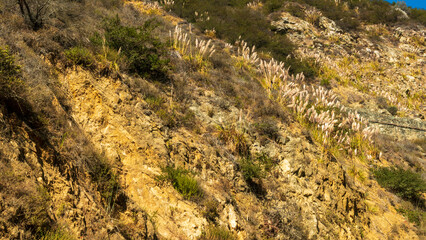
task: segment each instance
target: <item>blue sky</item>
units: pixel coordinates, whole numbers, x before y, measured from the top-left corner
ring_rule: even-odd
[[[422,8],[426,10],[426,0],[405,0],[406,5],[413,8]],[[397,2],[397,0],[385,0],[392,3],[393,2]]]

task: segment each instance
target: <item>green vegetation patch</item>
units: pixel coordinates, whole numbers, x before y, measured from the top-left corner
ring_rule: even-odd
[[[409,200],[417,205],[422,202],[421,194],[426,191],[426,183],[422,178],[420,174],[413,172],[409,170],[405,170],[398,168],[393,168],[382,167],[372,171],[377,180],[380,185],[394,192],[399,196],[408,200]]]
[[[104,37],[105,43],[109,47],[121,52],[126,58],[122,64],[131,72],[146,77],[151,77],[157,80],[165,80],[169,61],[166,56],[167,54],[167,50],[166,45],[161,42],[158,38],[154,36],[153,32],[157,25],[153,20],[149,20],[144,23],[143,26],[135,27],[127,26],[123,25],[119,17],[117,15],[116,17],[104,20],[103,27],[105,31]],[[101,44],[103,39],[98,35],[93,38],[95,43]]]
[[[48,232],[43,236],[42,235],[41,240],[74,240],[76,239],[74,236],[64,229],[59,227],[55,229]]]

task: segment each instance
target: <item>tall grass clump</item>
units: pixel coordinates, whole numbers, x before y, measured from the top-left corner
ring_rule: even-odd
[[[92,167],[90,174],[92,180],[96,185],[97,189],[100,193],[104,204],[108,212],[112,212],[114,209],[117,197],[121,187],[119,181],[119,176],[105,160],[101,159]]]
[[[58,228],[55,229],[47,232],[47,233],[39,239],[43,240],[75,240],[77,239],[64,229],[58,227]]]
[[[315,75],[315,71],[311,70],[312,66],[302,60],[295,57],[293,53],[295,46],[284,34],[277,34],[272,31],[266,12],[256,10],[258,7],[247,7],[248,1],[236,1],[220,0],[214,1],[192,0],[175,0],[172,10],[180,16],[199,27],[203,31],[210,31],[214,28],[215,36],[228,42],[233,43],[241,38],[245,40],[250,46],[255,46],[261,51],[270,53],[276,59],[291,64],[290,72],[297,73],[303,71],[311,77]],[[261,6],[261,4],[253,3],[248,6]],[[278,4],[282,5],[282,1]]]

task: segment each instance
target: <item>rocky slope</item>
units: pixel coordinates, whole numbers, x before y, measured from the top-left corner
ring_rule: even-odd
[[[17,61],[21,66],[27,90],[18,98],[0,97],[0,239],[214,239],[219,236],[230,239],[422,239],[424,232],[397,211],[402,200],[380,186],[368,169],[373,165],[385,166],[396,165],[424,170],[426,155],[424,145],[413,143],[399,149],[382,139],[389,135],[396,141],[424,140],[425,122],[424,88],[425,84],[425,28],[409,29],[380,26],[368,26],[358,35],[341,31],[329,18],[321,17],[319,27],[285,12],[279,12],[279,18],[272,21],[278,31],[285,31],[298,48],[297,53],[304,58],[317,58],[321,71],[319,78],[328,78],[327,87],[336,92],[344,105],[357,110],[374,124],[379,124],[382,136],[375,141],[381,153],[365,162],[348,155],[330,154],[316,140],[313,132],[286,107],[269,98],[252,69],[237,66],[236,46],[230,47],[219,39],[213,39],[215,52],[203,68],[190,63],[176,48],[169,51],[172,67],[169,73],[170,81],[163,82],[123,72],[105,74],[80,66],[69,66],[51,57],[49,52],[58,41],[71,42],[81,34],[70,29],[68,38],[58,37],[57,24],[35,32],[22,27],[22,20],[16,20],[23,37],[15,35],[3,19],[0,45],[10,45],[17,56]],[[117,12],[139,23],[154,15],[163,26],[156,34],[164,38],[177,25],[192,36],[202,39],[208,38],[185,21],[155,5],[128,1]],[[195,197],[185,197],[171,181],[164,181],[166,166],[188,170],[188,175],[195,179],[202,193]],[[376,29],[389,33],[373,42],[366,35]],[[397,106],[397,112],[392,117],[390,106]],[[390,42],[396,33],[400,42]],[[412,39],[424,39],[415,44]]]

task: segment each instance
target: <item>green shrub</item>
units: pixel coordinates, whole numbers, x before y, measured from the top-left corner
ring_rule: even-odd
[[[22,90],[23,83],[21,79],[21,67],[18,65],[16,65],[14,56],[10,54],[7,47],[4,48],[0,47],[0,96],[4,98],[15,96],[21,92]]]
[[[420,175],[414,172],[408,170],[404,170],[399,168],[390,168],[383,167],[373,170],[373,172],[379,184],[384,187],[395,192],[399,196],[406,199],[411,201],[416,204],[422,202],[421,194],[426,191],[426,184]]]
[[[182,17],[199,26],[202,31],[216,29],[216,36],[231,43],[235,42],[240,37],[250,45],[255,45],[259,50],[271,53],[276,59],[280,60],[284,59],[293,52],[294,46],[285,35],[279,34],[274,34],[270,29],[270,24],[268,21],[267,16],[259,12],[246,7],[247,1],[240,1],[218,0],[214,1],[194,0],[176,0],[172,10]],[[204,19],[202,21],[194,15],[194,12],[203,13],[208,12],[208,20]],[[276,3],[282,5],[279,0]]]
[[[203,233],[200,239],[201,240],[231,240],[235,239],[232,233],[227,229],[222,227],[216,226],[210,226],[207,230],[207,231]]]
[[[320,85],[326,87],[330,87],[330,80],[326,78],[323,78],[322,80],[321,78]]]
[[[272,159],[267,153],[262,152],[256,156],[257,161],[261,164],[265,172],[269,172],[277,163],[277,161]]]
[[[169,111],[166,109],[161,109],[157,111],[156,112],[157,116],[161,119],[164,125],[170,128],[174,128],[178,126],[179,116],[178,116],[176,111],[173,110]]]
[[[122,64],[131,72],[146,77],[150,77],[162,81],[166,80],[166,73],[168,69],[168,65],[169,61],[166,56],[167,51],[165,45],[156,37],[152,34],[153,30],[157,27],[153,20],[146,21],[143,26],[137,27],[131,27],[122,25],[121,21],[118,16],[117,17],[104,20],[103,27],[105,31],[105,35],[106,45],[122,52],[122,53],[126,58]],[[95,40],[94,42],[99,44],[99,40]]]
[[[353,17],[345,17],[338,21],[340,27],[345,30],[357,30],[360,25],[360,21],[357,18]]]
[[[284,9],[288,12],[294,16],[300,18],[305,18],[305,14],[306,15],[303,9],[300,5],[292,4],[290,4]]]
[[[92,68],[95,63],[95,59],[92,53],[89,49],[82,47],[73,47],[73,48],[66,50],[65,53],[67,60],[71,65],[77,65],[81,66],[85,68]]]
[[[170,181],[175,189],[186,199],[190,199],[194,200],[198,198],[202,197],[203,193],[197,181],[190,175],[189,171],[180,168],[166,167],[163,170],[164,174],[158,178],[160,181],[165,180]]]

